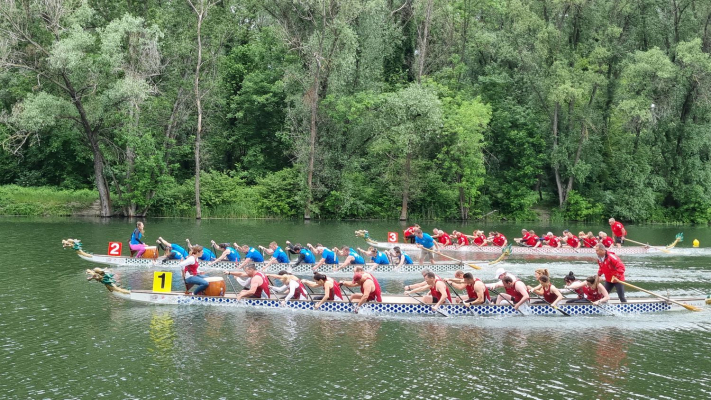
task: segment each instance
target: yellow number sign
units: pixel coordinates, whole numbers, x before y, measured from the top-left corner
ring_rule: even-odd
[[[166,272],[157,271],[154,272],[153,287],[153,292],[170,292],[171,290],[172,276],[172,272]]]

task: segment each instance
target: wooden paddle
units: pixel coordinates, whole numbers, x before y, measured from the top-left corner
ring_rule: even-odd
[[[613,277],[612,280],[613,283],[621,283],[624,285],[635,289],[649,294],[672,303],[676,304],[683,307],[688,310],[693,311],[701,311],[701,309],[692,305],[685,304],[663,296],[657,294],[647,290],[628,283],[624,281],[621,281],[615,277]]]
[[[640,242],[627,238],[625,238],[625,240],[633,243],[641,245],[647,247],[656,249],[661,251],[665,253],[671,253],[670,251],[665,248],[658,246],[652,246],[648,244]]]
[[[511,301],[507,299],[502,296],[502,300],[503,298],[507,303],[513,307],[514,307],[514,310],[521,314],[525,316],[527,314],[525,314],[520,310],[515,308],[515,306]],[[491,289],[487,289],[491,292],[495,293],[498,296],[496,297],[500,296],[500,293],[494,289],[493,288]]]
[[[437,254],[443,257],[456,261],[460,264],[464,264],[464,262],[463,261],[447,255],[440,253],[442,252],[431,250],[423,247],[421,248],[425,250],[432,253]],[[483,268],[475,264],[469,263],[467,263],[468,266],[475,269],[480,270]]]
[[[444,280],[443,280],[445,283],[450,289],[459,299],[462,305],[466,306],[469,310],[471,306],[471,304],[465,302],[459,294],[455,289],[448,281]]]
[[[445,317],[448,317],[449,315],[445,313],[441,310],[439,308],[435,309],[434,309],[432,305],[424,303],[424,302],[418,299],[410,294],[407,295],[420,303],[426,306],[430,306],[432,309],[434,311],[440,314]]]
[[[544,302],[555,310],[561,313],[562,315],[570,317],[571,315],[568,313],[560,309],[556,306],[546,300],[541,296],[534,292],[529,292],[532,294],[536,296],[536,297]]]

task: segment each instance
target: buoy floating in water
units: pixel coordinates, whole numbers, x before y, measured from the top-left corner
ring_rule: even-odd
[[[694,239],[692,243],[694,248],[698,248],[700,244],[700,243],[698,239]]]

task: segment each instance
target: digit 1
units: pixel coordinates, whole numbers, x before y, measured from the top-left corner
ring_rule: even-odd
[[[165,279],[166,275],[167,274],[163,273],[162,274],[158,276],[161,280],[161,289],[164,289],[165,287]]]

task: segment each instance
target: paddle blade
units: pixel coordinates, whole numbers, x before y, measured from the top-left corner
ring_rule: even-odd
[[[682,303],[679,304],[689,311],[701,311],[703,310],[699,308],[688,304]],[[707,299],[707,305],[709,300],[710,299]]]
[[[468,264],[468,266],[474,269],[480,270],[483,268],[475,264]]]
[[[705,304],[707,305],[711,305],[711,297],[710,297],[706,299]]]

